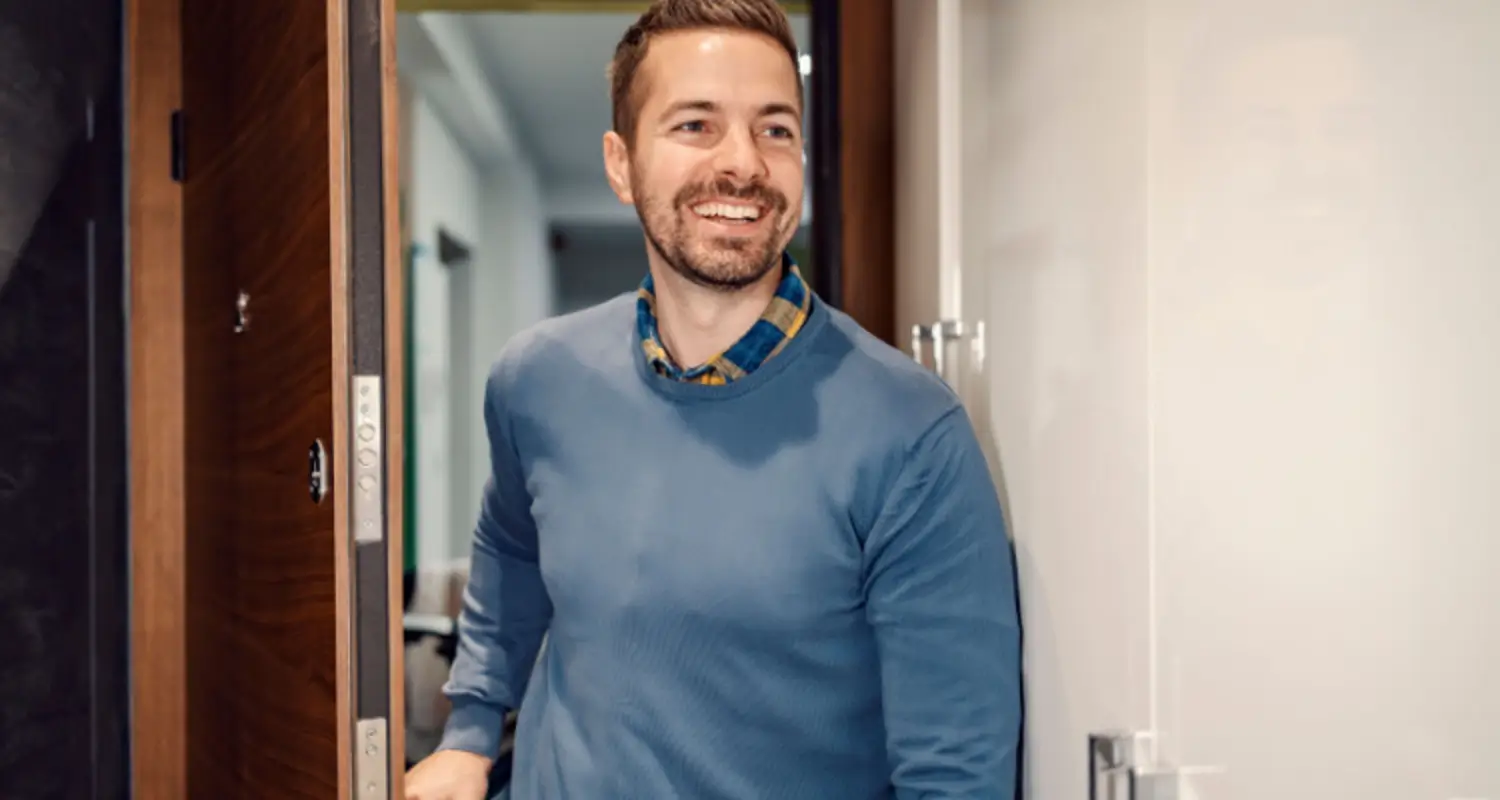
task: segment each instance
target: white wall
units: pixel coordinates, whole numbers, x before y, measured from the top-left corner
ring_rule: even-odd
[[[490,367],[509,338],[553,313],[552,265],[547,226],[535,173],[528,162],[505,161],[484,177],[478,211],[484,223],[475,247],[476,259],[456,293],[455,305],[467,301],[467,308],[457,317],[467,324],[462,348],[467,356],[454,374],[455,395],[452,458],[455,524],[452,554],[460,559],[468,556],[483,487],[490,473],[489,454],[483,419],[484,390]]]
[[[429,103],[419,93],[410,98],[408,144],[411,160],[407,191],[411,237],[418,250],[413,267],[414,356],[417,488],[418,564],[421,569],[439,569],[468,556],[483,483],[488,474],[487,448],[482,415],[484,382],[493,359],[511,335],[551,313],[551,263],[539,190],[530,163],[510,158],[486,167],[463,147]],[[437,260],[437,232],[441,226],[470,246],[474,259],[466,266],[445,267]]]
[[[1025,632],[1027,797],[1036,800],[1086,796],[1084,748],[1091,731],[1150,728],[1149,569],[1143,287],[1145,269],[1141,204],[1144,198],[1142,61],[1139,14],[1144,0],[1103,0],[1086,8],[995,0],[900,0],[897,4],[899,225],[897,231],[898,321],[904,328],[945,318],[985,324],[983,362],[966,342],[948,345],[944,376],[960,389],[991,459],[1015,542]]]
[[[412,158],[406,190],[411,240],[415,249],[412,278],[414,406],[410,415],[418,428],[415,453],[418,554],[419,568],[443,563],[453,558],[452,533],[459,527],[449,486],[454,477],[450,458],[452,414],[452,356],[450,272],[437,261],[437,230],[445,228],[468,242],[475,242],[479,228],[480,177],[470,159],[421,95],[410,96],[408,146]]]
[[[901,57],[916,67],[899,90],[898,110],[929,115],[903,121],[900,168],[939,208],[902,222],[899,269],[909,317],[928,322],[941,312],[942,218],[961,220],[961,318],[986,324],[983,361],[970,362],[969,410],[997,454],[1018,546],[1026,637],[1029,797],[1040,800],[1086,795],[1085,735],[1118,727],[1157,734],[1156,767],[1224,767],[1147,796],[1210,800],[1500,798],[1499,627],[1489,618],[1499,605],[1500,433],[1500,311],[1500,236],[1500,108],[1493,54],[1500,51],[1500,4],[1475,0],[902,0]],[[942,119],[943,54],[959,47],[964,68],[947,73],[962,97],[958,115]],[[952,173],[920,168],[959,156]],[[960,181],[959,199],[945,199],[945,179]]]
[[[1496,89],[1500,4],[1486,0],[1265,0],[1253,3],[1153,0],[1146,22],[1146,215],[1150,271],[1141,305],[1148,313],[1158,720],[1170,755],[1180,763],[1222,765],[1231,772],[1197,782],[1205,798],[1357,797],[1375,800],[1500,797],[1500,628],[1492,614],[1500,605],[1500,495],[1500,361],[1495,344],[1500,338],[1500,92]]]

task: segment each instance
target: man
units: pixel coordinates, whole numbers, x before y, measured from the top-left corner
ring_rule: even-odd
[[[519,707],[512,800],[849,800],[1013,797],[1020,721],[1019,638],[1010,555],[996,492],[963,408],[939,380],[813,296],[783,252],[798,225],[803,201],[802,95],[794,39],[775,0],[658,0],[623,37],[611,67],[614,123],[602,146],[613,191],[641,217],[651,270],[638,294],[542,324],[508,345],[491,373],[485,409],[494,466],[477,529],[458,654],[447,689],[454,706],[441,749],[410,773],[406,795],[416,800],[480,800],[507,710]]]

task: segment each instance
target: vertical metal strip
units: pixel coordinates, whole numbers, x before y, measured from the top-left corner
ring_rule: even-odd
[[[100,797],[126,791],[130,752],[129,728],[126,720],[131,696],[128,626],[130,558],[127,504],[129,473],[126,402],[128,385],[129,339],[125,213],[125,110],[126,30],[124,5],[119,3],[96,3],[102,30],[109,32],[102,55],[115,64],[95,94],[89,93],[85,110],[89,143],[87,160],[93,173],[88,226],[89,377],[88,434],[89,521],[90,739],[93,796]]]
[[[936,16],[937,106],[938,262],[939,316],[949,319],[959,319],[963,317],[962,266],[963,215],[962,100],[963,64],[961,50],[963,37],[961,0],[938,0],[932,10]]]
[[[382,37],[380,0],[346,0],[348,45],[347,60],[349,125],[350,337],[352,363],[350,459],[352,503],[352,581],[354,710],[357,718],[354,759],[355,796],[361,800],[389,800],[393,771],[401,766],[390,763],[391,742],[388,722],[391,714],[388,548],[385,513],[387,480],[384,442],[391,429],[386,418],[385,386],[385,243]]]
[[[842,148],[840,78],[840,0],[812,0],[810,14],[813,64],[809,101],[813,116],[811,150],[813,215],[812,220],[812,247],[814,292],[834,309],[843,307]]]

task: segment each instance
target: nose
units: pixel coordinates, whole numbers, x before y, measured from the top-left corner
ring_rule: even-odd
[[[756,182],[766,176],[767,168],[752,131],[744,128],[733,128],[720,141],[715,153],[715,170],[717,174],[731,178],[740,183]]]

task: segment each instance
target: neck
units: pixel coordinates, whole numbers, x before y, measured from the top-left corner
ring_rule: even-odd
[[[685,368],[698,366],[721,354],[746,334],[761,316],[774,297],[783,272],[779,264],[755,283],[737,290],[725,291],[703,287],[686,279],[652,253],[650,268],[655,288],[657,323],[663,343],[676,362]]]

